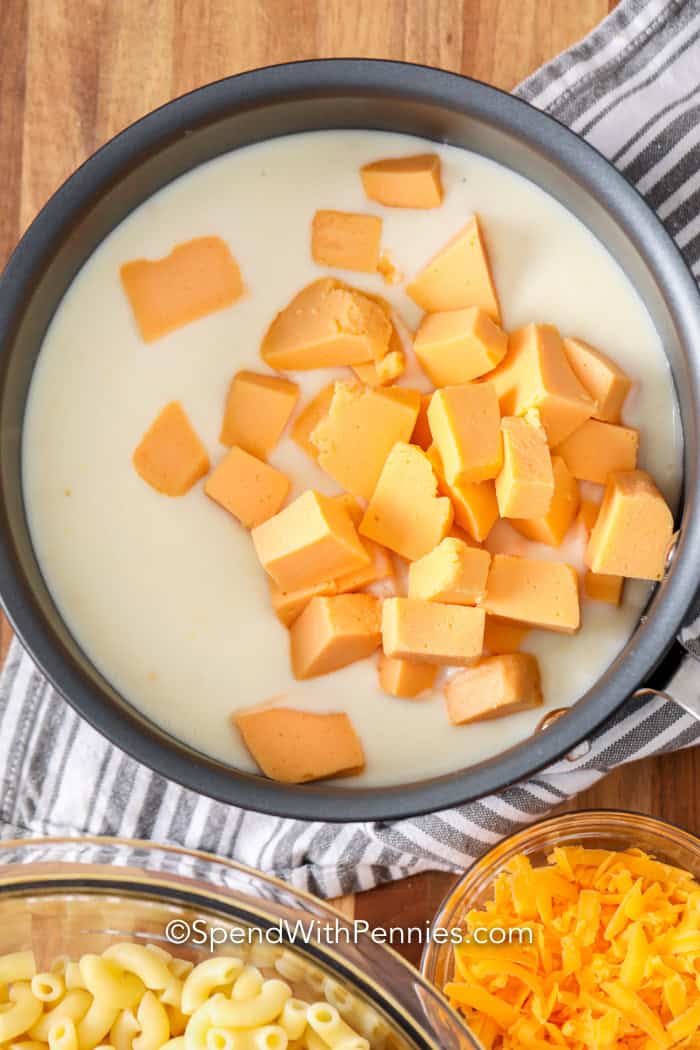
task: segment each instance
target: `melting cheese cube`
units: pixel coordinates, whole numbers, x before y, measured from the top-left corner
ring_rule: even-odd
[[[270,707],[236,713],[234,722],[246,746],[264,774],[275,781],[298,784],[341,775],[345,776],[359,774],[364,767],[365,761],[362,745],[347,714],[343,713],[320,714],[281,707]]]
[[[594,573],[587,571],[584,577],[584,590],[587,596],[593,600],[617,606],[621,605],[624,583],[624,578],[616,575]]]
[[[611,473],[617,471],[632,471],[636,468],[639,445],[639,432],[635,429],[590,419],[558,446],[556,451],[564,460],[572,475],[580,480],[604,484]]]
[[[268,366],[277,370],[305,370],[359,364],[373,360],[378,361],[386,354],[391,334],[391,323],[382,308],[368,297],[331,278],[323,278],[307,286],[274,318],[263,339],[260,353]]]
[[[594,418],[611,423],[620,422],[623,405],[632,387],[632,380],[610,358],[581,340],[568,338],[563,343],[568,362],[581,383],[586,389],[595,402]]]
[[[503,442],[503,467],[495,482],[495,486],[500,515],[505,518],[538,519],[544,517],[550,509],[554,492],[554,478],[551,457],[544,430],[538,425],[520,417],[506,417],[501,422]]]
[[[338,592],[334,581],[326,581],[292,591],[284,591],[271,578],[269,582],[271,599],[274,612],[281,623],[287,627],[291,626],[313,598],[317,596],[327,596]]]
[[[427,314],[422,321],[414,338],[414,350],[422,367],[436,387],[462,384],[483,375],[496,367],[506,354],[508,341],[506,333],[492,321],[487,312],[477,307]]]
[[[493,526],[499,518],[499,512],[494,481],[487,481],[479,483],[459,482],[452,485],[448,484],[445,478],[439,453],[433,444],[426,451],[438,479],[439,490],[451,499],[456,523],[475,541],[480,543],[486,540]]]
[[[436,548],[409,566],[408,597],[459,605],[476,605],[484,596],[491,557],[488,551],[472,547],[458,538],[446,537]]]
[[[550,446],[558,445],[590,418],[595,409],[595,403],[573,372],[565,354],[562,341],[557,329],[550,325],[530,324],[510,335],[507,355],[499,366],[488,377],[488,383],[493,386],[499,399],[502,416],[523,415],[530,409],[537,409]]]
[[[321,420],[327,415],[335,390],[335,381],[320,390],[304,407],[297,416],[291,427],[291,437],[312,459],[317,459],[318,451],[316,447],[311,441],[311,435]]]
[[[382,227],[382,220],[374,215],[326,210],[320,210],[315,213],[312,223],[312,235],[311,250],[314,261],[323,266],[372,273],[376,273],[379,256]]]
[[[328,673],[371,655],[379,646],[381,639],[380,602],[375,596],[364,594],[345,594],[314,597],[290,628],[291,659],[293,672],[297,679],[306,679]]]
[[[494,478],[500,473],[503,460],[499,405],[495,392],[488,384],[464,384],[437,390],[433,395],[428,410],[429,425],[441,460],[446,482],[451,485],[460,482],[479,482]]]
[[[512,653],[519,651],[521,644],[529,632],[529,628],[520,624],[501,620],[497,617],[487,615],[486,620],[484,638],[484,649],[493,655]]]
[[[158,260],[139,259],[123,264],[120,269],[120,278],[142,338],[147,342],[155,341],[176,329],[235,303],[243,295],[244,287],[239,268],[226,243],[218,236],[197,238],[177,245],[168,256]]]
[[[362,542],[370,557],[369,564],[338,577],[335,581],[335,592],[342,593],[358,590],[371,584],[391,578],[394,574],[394,567],[388,552],[382,547],[369,540],[364,539]]]
[[[340,381],[335,383],[335,390],[328,413],[311,434],[311,441],[317,449],[319,465],[348,491],[368,500],[373,493],[387,457],[397,441],[408,442],[415,426],[420,404],[420,393],[402,388],[370,389],[357,383]]]
[[[586,550],[585,563],[592,572],[649,580],[661,580],[664,574],[667,553],[673,536],[674,526],[671,511],[650,476],[643,470],[614,473],[610,475],[601,507]]]
[[[133,454],[133,465],[142,479],[159,492],[172,497],[183,495],[209,470],[209,458],[206,450],[192,426],[181,404],[175,401],[165,406],[147,430]]]
[[[554,455],[551,460],[554,485],[554,491],[549,508],[545,515],[539,518],[511,520],[510,524],[528,539],[554,547],[559,547],[572,524],[579,508],[579,490],[577,482],[571,474],[562,458]]]
[[[414,446],[399,441],[389,453],[359,529],[361,534],[410,560],[415,560],[434,548],[448,533],[453,521],[453,510],[449,499],[437,496],[437,481],[427,455]]]
[[[485,657],[453,677],[445,686],[448,714],[452,724],[461,725],[500,717],[520,711],[540,707],[543,702],[539,668],[536,658],[527,652]]]
[[[364,165],[360,170],[364,190],[368,198],[388,207],[411,208],[424,209],[438,207],[442,202],[442,192],[439,157],[434,154],[422,154],[410,156],[384,159]]]
[[[308,490],[272,518],[252,530],[252,536],[257,555],[264,569],[282,589],[292,591],[330,580],[369,564],[370,557],[360,540],[347,510],[330,497]]]
[[[377,362],[370,362],[353,366],[353,370],[361,381],[367,385],[373,387],[385,386],[397,379],[404,373],[406,366],[405,352],[401,349],[391,350]]]
[[[236,445],[260,459],[266,459],[277,443],[293,411],[299,396],[298,385],[282,378],[242,371],[234,375],[229,392],[220,437],[221,443],[229,447]]]
[[[392,696],[403,698],[413,698],[431,689],[434,685],[438,670],[436,665],[400,659],[396,659],[380,654],[378,670],[380,685],[384,692]]]
[[[460,309],[473,306],[483,309],[495,323],[500,324],[500,311],[497,294],[478,218],[474,215],[465,226],[420,272],[406,288],[408,295],[424,310],[429,313]]]
[[[235,517],[247,528],[252,529],[274,516],[280,509],[289,492],[290,483],[285,474],[240,448],[234,446],[207,478],[204,488],[207,495]]]
[[[493,556],[487,584],[487,592],[482,604],[487,613],[503,619],[571,634],[580,627],[580,614],[578,578],[575,568],[566,564],[500,554]]]
[[[382,634],[384,655],[394,658],[414,660],[441,665],[464,666],[482,653],[485,618],[484,610],[478,608],[432,602],[411,598],[392,597],[384,600],[382,610]]]

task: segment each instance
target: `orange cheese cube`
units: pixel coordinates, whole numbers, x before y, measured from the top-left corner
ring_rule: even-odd
[[[264,774],[274,780],[284,783],[303,783],[343,775],[354,775],[362,771],[365,761],[362,745],[349,717],[344,713],[321,714],[280,707],[270,707],[240,712],[234,716],[234,722],[246,746]]]
[[[414,350],[422,367],[436,387],[462,384],[481,376],[495,368],[507,353],[508,336],[491,318],[487,312],[476,306],[462,309],[426,314],[415,335]]]
[[[437,547],[409,566],[408,597],[459,605],[475,605],[484,597],[486,584],[491,557],[488,551],[470,546],[459,538],[445,537]]]
[[[605,484],[609,474],[615,471],[632,471],[636,468],[639,445],[639,432],[635,429],[591,419],[586,422],[557,447],[556,452],[564,459],[571,474],[580,480]]]
[[[500,323],[500,309],[486,249],[477,215],[473,216],[465,226],[420,272],[406,288],[408,295],[427,312],[431,313],[473,306],[482,308],[496,323]]]
[[[369,298],[331,278],[323,278],[307,286],[274,318],[263,339],[261,350],[262,359],[272,368],[279,370],[303,370],[359,364],[373,360],[378,361],[386,354],[391,333],[391,323],[380,306]]]
[[[612,473],[609,477],[602,505],[586,549],[585,560],[587,567],[595,573],[659,581],[664,575],[667,552],[673,536],[674,526],[671,511],[650,476],[644,470]]]
[[[618,606],[621,604],[624,584],[624,577],[607,574],[598,574],[587,571],[584,577],[584,591],[590,599]]]
[[[311,434],[322,419],[327,415],[335,390],[335,381],[320,390],[302,409],[292,424],[290,433],[293,440],[314,459],[317,459],[318,451],[311,441]]]
[[[195,432],[180,402],[174,401],[165,406],[147,430],[133,454],[132,461],[137,472],[151,487],[164,494],[173,497],[183,495],[209,470],[209,459],[206,449]]]
[[[277,443],[293,411],[299,396],[298,385],[282,378],[241,371],[234,376],[229,390],[220,437],[221,443],[229,447],[236,445],[260,459],[266,459]]]
[[[550,325],[530,324],[510,334],[508,352],[502,363],[486,379],[494,388],[499,399],[502,416],[523,415],[530,409],[538,409],[550,446],[556,446],[582,425],[593,413],[595,404],[572,370],[565,355],[561,338],[557,329]]]
[[[434,664],[430,664],[388,657],[382,653],[380,656],[378,669],[380,685],[384,692],[392,696],[403,698],[413,698],[433,688],[438,671],[438,667]]]
[[[290,483],[285,474],[240,448],[233,447],[207,478],[204,488],[207,495],[235,517],[247,528],[252,529],[271,518],[278,512],[289,492]]]
[[[370,561],[368,565],[352,571],[336,578],[335,582],[335,592],[342,593],[358,590],[373,583],[391,578],[394,574],[394,568],[393,563],[387,551],[382,547],[369,540],[364,539],[362,542],[370,557]]]
[[[271,578],[269,582],[271,599],[274,612],[280,622],[286,626],[290,626],[298,617],[314,596],[327,596],[338,592],[335,581],[325,581],[303,588],[292,591],[286,591],[279,587]]]
[[[297,679],[306,679],[331,672],[370,655],[378,648],[381,640],[380,602],[375,596],[364,594],[345,594],[314,597],[290,628],[290,648],[293,673]]]
[[[326,581],[368,565],[371,558],[360,540],[347,510],[330,497],[308,490],[272,518],[253,529],[252,536],[257,555],[264,569],[282,589],[292,591]]]
[[[542,519],[549,511],[554,493],[554,478],[551,457],[544,430],[538,425],[538,421],[515,417],[505,417],[501,422],[503,445],[503,467],[495,482],[495,486],[500,515],[505,518]]]
[[[503,460],[499,405],[494,390],[487,384],[467,384],[439,389],[433,395],[428,410],[428,420],[447,483],[453,485],[458,482],[479,482],[496,477],[500,472]]]
[[[120,278],[142,338],[147,342],[152,342],[189,323],[233,304],[242,296],[244,287],[238,266],[225,242],[217,236],[197,238],[175,246],[167,257],[156,260],[139,259],[123,264],[120,269]]]
[[[364,512],[364,506],[355,496],[346,492],[344,492],[330,498],[342,506],[347,512],[356,528],[360,525]]]
[[[489,614],[508,620],[567,633],[576,632],[580,625],[580,610],[577,572],[571,565],[508,555],[497,554],[493,557],[487,583],[487,594],[481,605]]]
[[[486,618],[484,637],[484,649],[493,655],[518,652],[522,642],[529,632],[529,628],[520,624],[501,620],[488,614]]]
[[[408,442],[415,426],[420,404],[420,393],[400,388],[372,389],[355,382],[337,381],[328,414],[319,423],[311,435],[311,442],[318,448],[318,464],[348,491],[367,500],[372,495],[387,457],[397,441]]]
[[[410,560],[415,560],[434,548],[448,533],[453,521],[453,510],[449,499],[437,496],[437,481],[431,465],[425,453],[415,446],[398,442],[389,453],[359,529],[361,534]]]
[[[411,598],[392,597],[384,600],[382,608],[382,642],[385,655],[393,658],[414,660],[441,665],[465,666],[482,653],[485,616],[484,611],[478,608],[440,603]]]
[[[610,358],[581,340],[568,338],[563,343],[568,362],[581,383],[586,389],[595,402],[594,418],[611,423],[620,422],[623,405],[632,387],[632,380]]]
[[[512,653],[483,658],[449,680],[445,687],[448,715],[452,724],[461,725],[500,717],[520,711],[540,707],[543,702],[539,668],[536,658],[529,653]]]
[[[583,526],[588,534],[590,535],[595,525],[600,509],[600,504],[588,499],[582,498],[580,503],[580,507],[578,515],[578,520]]]
[[[391,158],[384,159],[364,165],[360,170],[364,190],[368,198],[388,207],[413,208],[424,209],[438,207],[442,202],[442,192],[439,157],[434,154],[421,154],[412,156]]]
[[[552,456],[552,465],[554,491],[549,508],[544,516],[527,520],[515,519],[509,523],[527,539],[554,547],[559,547],[572,524],[579,508],[579,491],[578,484],[569,471],[563,459],[558,456]]]
[[[436,447],[431,444],[426,453],[432,465],[438,480],[439,491],[451,499],[456,523],[475,541],[480,543],[485,541],[493,526],[499,518],[499,514],[494,481],[487,481],[479,483],[459,482],[452,485],[448,484],[445,478],[440,457]]]
[[[323,266],[372,273],[377,271],[383,220],[374,215],[326,210],[320,210],[315,213],[312,223],[312,233],[311,250],[314,261]]]
[[[353,370],[361,381],[372,387],[378,387],[385,386],[397,379],[404,373],[406,366],[406,358],[403,349],[390,351],[377,362],[369,362],[352,366]]]

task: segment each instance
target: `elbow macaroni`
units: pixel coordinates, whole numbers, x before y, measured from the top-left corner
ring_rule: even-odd
[[[254,959],[267,973],[235,956],[214,956],[197,965],[174,957],[159,946],[119,942],[101,954],[87,953],[76,961],[61,955],[40,973],[32,952],[18,952],[0,957],[0,1050],[370,1050],[366,1020],[356,1008],[361,1006],[349,990],[291,952],[279,949]],[[319,1002],[302,999],[291,983],[304,985]],[[374,1044],[378,1047],[384,1045],[384,1037]]]

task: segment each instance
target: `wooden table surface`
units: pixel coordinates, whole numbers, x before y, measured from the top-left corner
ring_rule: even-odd
[[[383,57],[441,66],[510,89],[548,59],[590,31],[615,4],[607,0],[271,0],[0,0],[0,39],[3,43],[0,67],[0,266],[45,200],[84,159],[119,130],[158,105],[201,84],[257,66],[303,58],[350,56]],[[579,797],[569,808],[618,806],[638,809],[681,823],[700,833],[700,749],[670,757],[646,760],[619,771]],[[340,902],[346,912],[378,925],[421,925],[435,910],[454,878],[431,872]],[[6,623],[2,624],[3,654],[10,638]],[[405,953],[415,960],[418,950],[407,948]]]

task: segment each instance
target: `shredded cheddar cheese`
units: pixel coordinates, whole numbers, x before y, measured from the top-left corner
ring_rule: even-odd
[[[482,910],[466,914],[464,941],[454,947],[454,977],[444,990],[453,1007],[461,1012],[486,1050],[552,1050],[669,1050],[673,1048],[700,1048],[700,886],[690,873],[659,861],[636,849],[623,852],[562,846],[552,851],[546,866],[533,867],[526,855],[514,856],[494,882],[493,897]],[[531,943],[477,944],[468,934],[478,928],[531,929]]]

